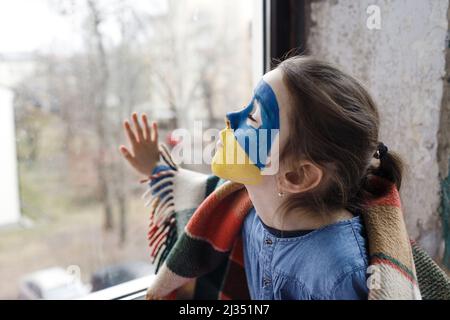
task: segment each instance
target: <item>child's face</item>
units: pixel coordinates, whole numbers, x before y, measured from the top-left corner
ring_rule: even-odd
[[[288,101],[288,92],[282,81],[282,72],[276,69],[266,74],[254,90],[254,94],[249,104],[241,110],[227,114],[227,128],[221,132],[221,141],[213,160],[212,169],[215,174],[226,179],[247,184],[259,184],[262,180],[262,176],[276,174],[278,170],[278,160],[280,144],[284,145],[288,130],[288,124],[286,112],[286,105]]]

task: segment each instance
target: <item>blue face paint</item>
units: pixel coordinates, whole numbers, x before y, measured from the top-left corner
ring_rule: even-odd
[[[279,109],[275,94],[269,84],[262,79],[255,89],[253,98],[246,108],[236,112],[227,113],[227,118],[229,122],[230,128],[234,130],[234,136],[241,147],[246,153],[251,161],[261,170],[266,166],[268,156],[280,128]],[[249,116],[259,113],[260,122],[258,124],[248,118]]]

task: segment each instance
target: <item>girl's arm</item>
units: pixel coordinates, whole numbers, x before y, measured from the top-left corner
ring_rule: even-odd
[[[176,297],[170,295],[177,288],[177,298],[192,299],[195,286],[191,278],[185,278],[178,276],[174,273],[168,272],[168,268],[165,262],[173,251],[184,250],[182,237],[184,229],[190,218],[203,201],[219,184],[219,177],[208,175],[184,169],[174,165],[171,161],[170,156],[162,145],[161,152],[162,164],[156,166],[149,180],[149,188],[144,195],[146,206],[150,207],[150,218],[148,238],[151,258],[156,266],[156,271],[158,275],[147,291],[147,299],[161,298],[170,299]],[[186,293],[185,297],[180,296],[180,291]],[[170,280],[163,275],[171,274]]]
[[[124,123],[125,134],[130,142],[131,148],[121,145],[119,149],[124,157],[133,168],[139,173],[145,176],[142,182],[148,183],[149,188],[143,197],[147,201],[146,206],[151,207],[151,211],[157,221],[159,226],[161,226],[162,218],[174,212],[176,213],[177,228],[181,232],[193,212],[204,199],[218,186],[219,178],[212,175],[208,175],[181,168],[174,163],[167,148],[163,145],[158,145],[158,128],[155,121],[149,127],[147,116],[143,114],[140,123],[137,113],[132,113],[133,128],[127,119]]]
[[[146,115],[142,115],[142,126],[135,112],[132,117],[134,129],[127,120],[124,124],[125,132],[131,145],[131,150],[122,145],[119,149],[124,157],[137,172],[142,174],[147,178],[141,181],[148,184],[148,189],[143,196],[146,207],[150,207],[150,218],[148,236],[150,255],[156,265],[156,272],[161,267],[177,241],[189,219],[197,208],[210,193],[224,181],[215,176],[199,173],[181,168],[174,163],[165,145],[158,145],[158,137],[157,126],[154,121],[150,129]],[[156,296],[163,297],[170,293],[174,288],[165,288],[165,292],[153,292],[149,287],[149,298]]]

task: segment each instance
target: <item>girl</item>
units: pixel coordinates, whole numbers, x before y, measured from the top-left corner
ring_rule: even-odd
[[[221,132],[221,138],[212,165],[213,174],[234,183],[226,183],[178,168],[170,159],[167,152],[162,152],[167,166],[156,166],[159,157],[156,123],[150,129],[144,114],[140,125],[137,115],[133,114],[134,131],[126,120],[125,129],[132,146],[131,152],[124,146],[120,147],[122,154],[137,171],[150,178],[152,198],[151,228],[149,234],[153,255],[159,262],[160,270],[148,293],[148,298],[162,298],[189,283],[197,298],[209,288],[216,287],[219,298],[236,298],[231,293],[246,287],[251,299],[367,299],[369,292],[367,284],[369,257],[368,237],[362,215],[367,209],[367,199],[396,193],[401,183],[401,161],[378,140],[379,118],[375,103],[359,82],[330,64],[308,57],[293,57],[282,62],[277,68],[266,74],[258,85],[248,106],[239,111],[227,114],[227,128]],[[387,216],[398,217],[398,228],[390,231],[389,237],[398,239],[395,249],[381,240],[372,241],[381,244],[379,251],[394,252],[414,277],[415,273],[411,250],[400,214],[390,212]],[[406,289],[402,294],[409,298],[420,298],[416,282],[399,280]],[[379,222],[367,218],[373,237],[384,233],[373,227]],[[240,282],[237,270],[240,265],[245,269],[245,283]],[[374,184],[372,177],[379,177],[388,184]],[[239,163],[229,153],[235,153],[246,161]],[[180,188],[182,175],[188,188]],[[238,183],[245,185],[245,190],[238,189]]]

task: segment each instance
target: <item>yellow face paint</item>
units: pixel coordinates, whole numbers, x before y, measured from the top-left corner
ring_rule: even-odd
[[[248,106],[239,111],[227,113],[226,128],[221,133],[221,138],[222,146],[218,146],[211,165],[213,173],[218,176],[225,179],[245,184],[252,185],[258,184],[262,182],[262,175],[270,172],[266,170],[270,162],[270,153],[272,149],[272,144],[276,143],[278,133],[280,126],[278,105],[275,94],[269,85],[263,80],[261,80],[254,92],[254,96]]]
[[[236,140],[232,130],[227,123],[227,128],[221,131],[220,136],[221,136],[222,146],[219,146],[213,158],[211,167],[214,174],[222,178],[236,182],[249,185],[254,185],[259,184],[262,180],[261,172],[258,168],[249,158],[247,154]]]

